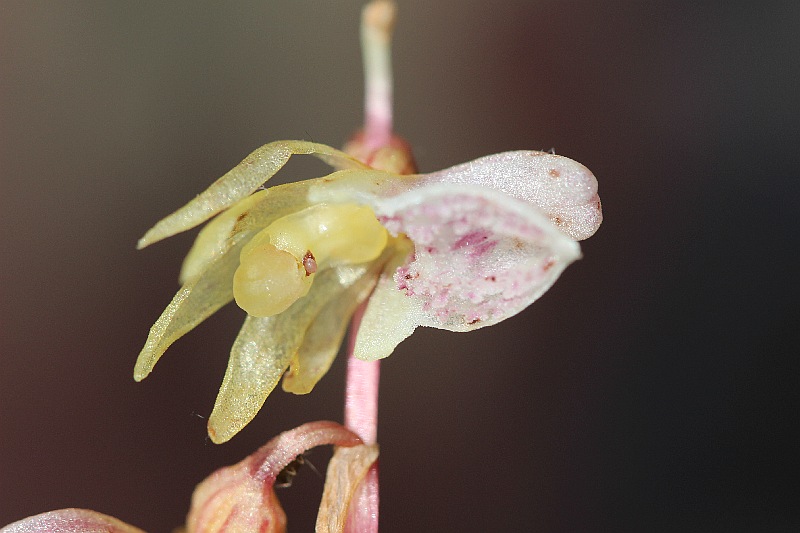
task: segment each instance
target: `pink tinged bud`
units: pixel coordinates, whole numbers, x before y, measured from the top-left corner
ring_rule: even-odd
[[[53,511],[30,517],[3,527],[0,532],[5,533],[145,533],[140,529],[129,525],[115,518],[92,511],[81,509],[62,509],[64,510]]]
[[[365,163],[372,168],[401,175],[412,174],[416,172],[416,164],[409,143],[402,138],[396,135],[391,136],[388,143],[378,145],[368,142],[363,131],[358,131],[347,143],[344,148],[344,152],[358,160]]]
[[[328,444],[344,447],[361,446],[361,440],[353,433],[337,423],[321,421],[304,424],[294,429],[280,434],[250,456],[236,465],[220,469],[197,486],[192,498],[191,509],[187,518],[187,533],[198,533],[253,531],[260,532],[283,532],[286,527],[286,517],[273,490],[276,478],[281,471],[299,455],[311,448],[319,445]]]

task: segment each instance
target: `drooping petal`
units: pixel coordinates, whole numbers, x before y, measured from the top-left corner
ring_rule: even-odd
[[[144,533],[142,530],[109,516],[89,510],[79,509],[63,509],[32,516],[0,528],[0,533]]]
[[[556,228],[544,214],[530,204],[486,188],[466,185],[433,184],[390,198],[373,200],[372,207],[384,226],[394,235],[404,234],[414,243],[414,257],[395,271],[391,281],[384,275],[369,304],[356,339],[355,355],[360,358],[371,359],[388,355],[395,344],[407,336],[418,324],[454,331],[467,331],[496,323],[521,311],[545,292],[554,282],[565,267],[580,256],[578,244]],[[390,341],[381,339],[382,335],[391,337]]]
[[[370,294],[375,286],[378,271],[383,261],[377,260],[370,265],[370,270],[356,281],[339,296],[328,302],[313,321],[306,332],[301,346],[283,377],[282,386],[284,391],[296,394],[308,394],[328,371],[339,350],[351,318],[356,309]]]
[[[240,239],[233,244],[234,250],[218,257],[206,266],[204,271],[188,280],[178,292],[151,329],[145,344],[137,359],[134,371],[134,379],[139,382],[146,377],[169,346],[178,339],[233,299],[233,295],[231,279],[239,264],[238,250],[243,245],[244,241]]]
[[[214,443],[224,443],[231,438],[253,419],[301,346],[306,331],[313,320],[326,305],[367,272],[367,266],[358,265],[333,268],[317,274],[312,290],[281,314],[263,318],[248,317],[233,346],[225,375],[208,424],[208,433]]]
[[[311,154],[338,168],[369,168],[362,163],[344,153],[322,144],[300,141],[277,141],[258,148],[235,167],[217,180],[207,189],[190,202],[160,221],[139,240],[138,245],[140,249],[158,241],[194,227],[250,195],[281,169],[292,155]]]
[[[280,315],[268,317],[247,317],[232,347],[227,369],[211,415],[208,422],[208,433],[214,443],[226,442],[252,420],[284,372],[292,356],[292,339],[283,339],[280,334],[290,329]]]
[[[355,357],[364,360],[374,360],[386,357],[391,354],[399,343],[412,334],[419,324],[418,317],[422,311],[422,302],[417,299],[408,298],[406,294],[397,289],[397,284],[394,278],[395,272],[405,264],[414,250],[409,241],[398,242],[395,254],[382,271],[376,287],[371,295],[358,329],[354,350]]]
[[[285,530],[286,517],[273,490],[275,479],[279,472],[300,454],[316,446],[327,444],[342,446],[358,446],[362,441],[353,433],[337,423],[321,421],[308,423],[279,435],[240,463],[218,470],[201,483],[194,492],[190,511],[187,518],[187,533],[241,532],[250,531],[277,533]]]
[[[361,445],[348,448],[338,447],[328,465],[325,485],[316,523],[316,533],[339,533],[344,532],[351,504],[355,503],[354,497],[359,486],[364,480],[370,468],[378,458],[378,445]],[[365,531],[365,528],[354,527],[351,531]]]
[[[513,151],[483,157],[476,160],[422,176],[425,183],[453,183],[484,186],[537,206],[563,231],[575,240],[583,240],[593,235],[602,221],[602,211],[597,189],[597,180],[589,170],[579,163],[568,158],[544,152],[532,151]]]

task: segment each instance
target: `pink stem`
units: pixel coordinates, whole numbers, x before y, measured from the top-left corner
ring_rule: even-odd
[[[390,42],[396,14],[396,7],[391,0],[373,0],[362,10],[361,39],[364,64],[365,86],[365,123],[363,141],[369,151],[390,145],[392,134],[392,87]],[[378,398],[380,361],[360,361],[353,356],[356,335],[366,306],[366,301],[354,314],[349,337],[345,401],[345,426],[352,430],[367,444],[373,444],[377,442]],[[345,529],[346,533],[378,533],[379,492],[378,467],[377,462],[371,468],[352,500]]]
[[[361,36],[365,81],[365,125],[364,129],[365,143],[368,148],[376,149],[390,144],[393,124],[392,99],[392,81],[390,43],[396,14],[396,6],[390,0],[376,0],[365,6],[362,13]]]
[[[348,353],[345,402],[345,426],[352,430],[367,444],[373,444],[377,442],[378,399],[380,367],[379,361],[363,361],[355,358],[353,354],[356,334],[362,318],[366,302],[359,307],[353,317],[348,347]]]
[[[366,444],[376,444],[377,434],[378,393],[380,366],[380,361],[362,361],[353,356],[355,337],[366,305],[365,301],[354,314],[348,346],[348,354],[345,401],[345,426],[360,436]],[[378,465],[376,461],[370,469],[365,479],[358,488],[351,502],[345,530],[348,533],[378,533],[379,492]]]

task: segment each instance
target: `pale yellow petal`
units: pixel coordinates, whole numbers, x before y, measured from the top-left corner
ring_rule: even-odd
[[[253,233],[266,227],[276,220],[308,206],[307,193],[308,189],[315,180],[307,180],[301,182],[291,183],[259,191],[241,201],[212,220],[201,230],[184,262],[181,273],[182,282],[203,269],[207,263],[230,249],[231,244],[240,234]]]
[[[366,271],[366,267],[343,267],[327,270],[318,274],[309,293],[279,315],[264,318],[248,317],[233,346],[225,375],[208,424],[209,437],[216,443],[226,442],[253,419],[262,406],[301,345],[306,331],[312,321],[330,300],[337,297]],[[340,269],[351,274],[346,276],[340,275]]]
[[[208,424],[208,434],[216,444],[227,441],[247,424],[257,413],[285,370],[292,356],[292,338],[286,339],[280,334],[294,333],[285,322],[280,320],[281,315],[267,317],[247,317],[232,348],[227,369]]]
[[[378,444],[371,445],[361,445],[348,448],[337,447],[328,465],[324,490],[316,524],[316,533],[336,533],[343,532],[346,523],[349,507],[358,486],[364,479],[371,466],[378,459]]]
[[[218,258],[208,265],[207,269],[184,284],[150,330],[146,343],[139,355],[134,369],[134,380],[139,381],[146,377],[169,346],[179,338],[191,330],[208,317],[233,299],[231,279],[239,263],[238,253],[232,252]],[[234,244],[237,249],[241,247],[241,242]]]
[[[356,309],[372,291],[376,284],[380,267],[384,261],[378,260],[372,264],[369,271],[338,297],[331,300],[320,312],[306,332],[303,343],[291,363],[283,379],[282,386],[284,391],[296,394],[308,394],[321,378],[326,374],[338,352],[352,316]]]
[[[398,290],[394,275],[397,269],[405,263],[414,247],[407,241],[396,240],[394,256],[385,266],[376,287],[371,295],[357,333],[354,348],[354,356],[360,359],[369,361],[384,358],[391,354],[399,343],[412,334],[419,324],[420,302],[416,299],[407,297],[405,293]]]
[[[160,221],[139,240],[138,249],[163,239],[194,227],[250,195],[280,170],[292,155],[303,154],[311,154],[339,168],[369,168],[344,153],[325,145],[302,141],[277,141],[263,146],[253,152],[234,168],[214,182],[210,187],[184,206]]]
[[[270,193],[266,189],[255,193],[236,204],[209,222],[198,234],[182,265],[179,279],[180,283],[184,283],[204,270],[209,263],[229,250],[235,226],[240,219],[256,204]]]

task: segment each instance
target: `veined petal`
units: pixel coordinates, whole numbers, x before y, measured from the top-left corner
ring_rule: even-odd
[[[360,277],[339,296],[329,301],[312,322],[305,334],[302,345],[292,360],[289,368],[284,375],[282,385],[284,391],[296,394],[307,394],[328,371],[339,350],[351,318],[356,309],[373,292],[379,273],[387,257],[382,257],[370,264],[368,272]]]
[[[235,167],[217,180],[207,189],[190,202],[160,221],[139,240],[137,247],[141,249],[153,243],[191,228],[201,223],[250,195],[274,175],[288,160],[292,155],[305,154],[313,155],[338,168],[369,168],[362,163],[342,152],[325,145],[302,141],[277,141],[263,146],[254,151]]]
[[[328,465],[325,485],[317,519],[315,532],[320,533],[339,533],[344,531],[347,520],[349,507],[360,484],[365,478],[371,466],[378,458],[378,445],[361,445],[348,448],[338,447]],[[359,531],[363,529],[352,529]]]
[[[227,369],[208,423],[208,433],[214,443],[226,442],[252,420],[284,372],[292,356],[292,347],[289,343],[296,339],[283,339],[279,334],[289,329],[286,323],[280,320],[281,315],[267,317],[247,317],[232,347]]]
[[[168,347],[174,342],[233,299],[231,278],[239,264],[238,250],[243,244],[243,239],[232,243],[234,250],[218,257],[208,264],[203,272],[189,279],[178,292],[151,329],[144,347],[138,357],[134,371],[134,379],[139,382],[148,375]]]
[[[260,409],[302,344],[305,333],[311,323],[325,305],[338,296],[367,271],[366,265],[335,267],[317,274],[312,290],[281,314],[263,318],[248,317],[233,346],[225,375],[208,424],[208,433],[214,443],[226,442],[252,420]]]
[[[575,240],[582,240],[592,236],[602,222],[602,211],[597,189],[597,181],[593,174],[581,164],[568,158],[544,152],[532,151],[512,151],[484,157],[440,171],[424,175],[424,183],[454,183],[484,186],[538,206],[554,224]]]
[[[79,509],[63,509],[32,516],[0,528],[0,533],[144,533],[142,530],[109,516],[89,510]]]

